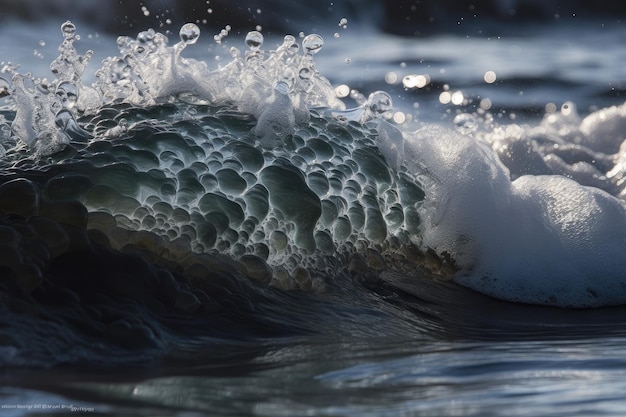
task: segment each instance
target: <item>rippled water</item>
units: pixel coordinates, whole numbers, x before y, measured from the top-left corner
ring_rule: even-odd
[[[288,292],[251,283],[225,271],[221,284],[205,289],[214,312],[185,318],[153,305],[138,306],[93,297],[93,306],[109,305],[111,316],[136,317],[144,323],[161,314],[160,320],[151,329],[129,320],[106,335],[115,339],[117,344],[102,343],[100,328],[86,326],[74,316],[97,313],[87,308],[65,311],[59,306],[73,302],[72,289],[81,288],[81,297],[90,298],[89,285],[78,280],[110,262],[120,262],[120,269],[101,273],[113,281],[124,267],[146,276],[144,287],[122,289],[128,294],[145,291],[159,271],[103,251],[82,262],[69,256],[56,263],[52,275],[71,291],[43,294],[39,301],[50,308],[42,312],[25,303],[3,301],[4,324],[12,323],[11,334],[2,333],[0,356],[0,414],[4,416],[47,415],[194,416],[198,415],[259,416],[329,415],[338,416],[456,415],[575,416],[626,414],[626,366],[623,346],[626,341],[626,309],[622,307],[576,310],[523,305],[492,299],[441,278],[409,277],[397,272],[360,276],[354,281],[339,279],[320,292]],[[423,123],[452,124],[457,113],[477,111],[488,97],[495,118],[502,124],[514,123],[537,125],[551,104],[557,108],[570,99],[583,115],[599,108],[621,104],[626,75],[622,67],[626,30],[620,22],[592,20],[559,24],[529,23],[515,28],[501,22],[479,34],[474,26],[466,32],[415,38],[395,37],[349,23],[348,29],[329,27],[324,50],[315,58],[319,69],[334,85],[345,84],[364,93],[384,89],[392,95],[397,110],[409,116],[416,127]],[[58,22],[36,27],[10,23],[0,31],[1,40],[16,36],[17,45],[3,41],[0,54],[34,72],[45,73],[56,52]],[[52,158],[62,168],[26,161],[5,176],[18,172],[42,183],[73,163],[87,170],[68,152]],[[83,38],[84,46],[96,50],[96,60],[115,54],[113,37],[104,33]],[[113,140],[111,145],[76,146],[74,151],[123,159],[129,150]],[[167,122],[181,108],[166,106],[141,110],[134,117]],[[247,133],[252,121],[240,114],[226,114],[223,124]],[[430,83],[422,88],[406,88],[401,81],[406,75],[428,75]],[[444,102],[441,93],[459,91],[468,100],[458,107]],[[189,56],[215,55],[221,49],[189,48]],[[485,72],[494,71],[497,82],[485,83]],[[32,50],[38,49],[47,59],[41,60]],[[181,123],[177,128],[190,129],[194,126]],[[81,343],[73,344],[78,333]]]

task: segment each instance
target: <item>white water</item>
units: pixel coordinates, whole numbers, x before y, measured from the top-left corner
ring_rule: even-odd
[[[558,111],[550,110],[539,125],[499,125],[482,101],[476,113],[458,114],[455,124],[464,135],[453,130],[452,124],[427,124],[414,131],[416,123],[392,126],[394,111],[387,93],[372,94],[369,99],[353,94],[360,107],[348,111],[328,79],[317,70],[313,57],[322,49],[323,41],[318,35],[308,35],[299,41],[290,35],[272,51],[263,49],[263,36],[257,32],[248,33],[245,53],[231,46],[231,60],[215,66],[205,61],[184,57],[186,48],[193,48],[201,33],[195,23],[182,26],[178,42],[170,46],[165,36],[152,30],[141,32],[136,39],[121,36],[117,42],[121,55],[104,59],[91,85],[83,74],[93,52],[80,53],[75,49],[76,27],[68,21],[62,27],[64,41],[51,67],[55,76],[51,79],[34,77],[20,69],[8,68],[16,114],[11,126],[15,136],[41,157],[56,153],[70,142],[73,131],[81,133],[76,118],[112,103],[124,102],[139,106],[152,106],[182,95],[209,104],[231,103],[258,120],[253,132],[262,148],[280,155],[286,139],[293,135],[296,128],[308,124],[310,109],[323,108],[325,117],[364,122],[375,118],[379,149],[395,172],[406,171],[427,185],[427,199],[416,207],[423,219],[419,232],[410,238],[424,249],[432,248],[442,256],[451,256],[459,270],[455,276],[456,282],[503,300],[568,307],[591,307],[626,303],[626,215],[624,207],[623,139],[626,116],[624,106],[599,109],[581,120],[572,103]],[[117,134],[111,130],[98,140]]]

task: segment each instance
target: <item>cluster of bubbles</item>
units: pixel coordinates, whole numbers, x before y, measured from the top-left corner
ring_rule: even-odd
[[[11,86],[5,85],[18,106],[12,128],[21,141],[55,162],[36,183],[28,183],[46,199],[63,189],[63,199],[78,202],[84,209],[84,229],[97,242],[118,251],[140,254],[154,263],[172,262],[183,268],[187,277],[207,276],[210,271],[230,266],[253,278],[285,288],[314,288],[316,271],[325,276],[341,275],[347,268],[358,271],[403,265],[413,269],[418,263],[391,261],[385,257],[414,258],[421,256],[411,236],[419,236],[420,217],[418,211],[424,194],[414,173],[400,172],[403,158],[402,134],[382,117],[393,110],[390,96],[381,90],[359,100],[359,107],[347,110],[328,80],[318,72],[313,59],[325,42],[317,33],[303,36],[300,43],[289,34],[275,50],[263,51],[264,37],[258,30],[247,33],[244,52],[231,47],[231,62],[212,70],[206,63],[182,57],[182,51],[199,40],[199,26],[189,22],[179,30],[179,42],[170,47],[166,36],[153,30],[142,31],[134,38],[118,37],[119,56],[106,58],[96,73],[97,81],[88,87],[82,83],[82,74],[92,52],[81,57],[74,48],[75,26],[67,21],[62,28],[64,38],[59,57],[51,65],[54,81],[36,80],[15,72]],[[216,261],[217,254],[238,262]],[[19,161],[23,152],[11,155]]]

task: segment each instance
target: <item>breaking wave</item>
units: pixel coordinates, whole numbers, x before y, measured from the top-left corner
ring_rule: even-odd
[[[179,41],[171,46],[166,36],[153,30],[118,39],[119,55],[106,58],[96,72],[96,82],[87,86],[83,74],[93,52],[79,53],[73,44],[79,39],[74,23],[62,24],[63,41],[51,68],[54,79],[41,79],[5,65],[0,91],[12,101],[2,112],[0,150],[0,291],[3,313],[3,361],[15,365],[47,363],[46,352],[67,352],[57,362],[96,362],[110,355],[110,342],[121,348],[115,360],[138,362],[125,348],[141,347],[157,357],[191,334],[205,341],[222,337],[260,338],[278,335],[291,336],[315,330],[301,323],[328,301],[318,295],[343,298],[347,308],[365,308],[363,287],[379,289],[388,283],[415,294],[426,288],[445,304],[445,294],[458,284],[505,301],[578,308],[625,304],[626,296],[626,219],[623,133],[626,121],[626,106],[603,108],[581,119],[572,102],[546,114],[539,125],[499,125],[487,110],[459,114],[451,125],[396,123],[391,95],[379,90],[366,97],[353,91],[357,107],[347,108],[330,82],[316,67],[314,57],[323,47],[323,39],[314,33],[298,39],[288,34],[274,50],[264,49],[264,35],[254,30],[245,37],[245,50],[230,48],[231,60],[212,69],[206,62],[184,57],[184,51],[198,41],[200,30],[193,22],[181,27]],[[44,347],[52,331],[59,346]]]

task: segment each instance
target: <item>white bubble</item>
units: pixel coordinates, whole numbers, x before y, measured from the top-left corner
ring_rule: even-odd
[[[567,116],[576,112],[576,108],[573,102],[567,101],[569,102],[565,102],[561,107],[561,113],[565,116]]]
[[[444,91],[440,93],[439,98],[440,103],[445,104],[449,104],[451,100],[451,95],[449,91]]]
[[[480,108],[483,110],[488,110],[492,107],[492,103],[490,99],[488,98],[483,98],[480,102]]]
[[[404,77],[402,82],[405,88],[422,88],[426,86],[430,81],[430,77],[427,75],[420,75],[412,74]]]
[[[343,84],[338,86],[335,89],[335,93],[338,98],[342,98],[347,97],[350,93],[350,89],[348,85]]]
[[[475,116],[469,113],[461,113],[455,117],[453,122],[457,130],[461,133],[466,135],[472,133],[476,131],[478,127],[478,124]]]
[[[462,92],[460,91],[455,91],[451,96],[451,97],[450,101],[455,105],[459,105],[463,104],[464,100],[464,96]]]
[[[391,72],[387,72],[385,76],[385,82],[389,84],[393,84],[397,83],[398,79],[398,75],[396,72],[390,71]]]
[[[490,70],[490,71],[485,72],[483,78],[486,83],[490,83],[490,84],[495,82],[497,77],[495,72]]]
[[[393,121],[398,124],[401,124],[405,122],[406,120],[406,115],[402,112],[398,111],[393,114]]]

